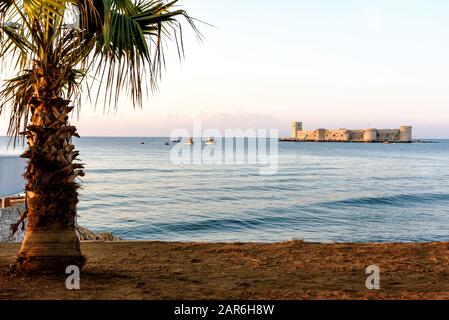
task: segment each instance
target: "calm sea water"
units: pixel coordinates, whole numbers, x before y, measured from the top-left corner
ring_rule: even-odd
[[[448,241],[449,235],[449,140],[440,140],[427,144],[389,144],[301,143],[279,143],[279,172],[272,176],[259,175],[260,166],[248,165],[179,165],[170,162],[170,146],[165,146],[166,138],[83,138],[76,141],[87,174],[83,181],[79,207],[79,224],[97,231],[109,231],[126,239],[139,239],[183,241],[281,241],[302,238],[308,241],[352,241],[356,242],[371,241]],[[6,144],[5,139],[0,137],[0,150]]]

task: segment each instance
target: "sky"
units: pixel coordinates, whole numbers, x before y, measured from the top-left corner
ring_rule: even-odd
[[[158,93],[146,98],[142,109],[134,109],[130,101],[123,99],[117,112],[103,113],[103,102],[96,106],[84,100],[80,116],[72,119],[82,136],[169,136],[174,129],[183,128],[191,131],[194,119],[202,121],[203,128],[228,129],[280,129],[280,135],[289,135],[291,121],[303,121],[305,129],[328,128],[397,128],[402,125],[413,125],[415,138],[449,138],[449,0],[322,0],[316,1],[298,0],[271,1],[253,0],[228,1],[216,0],[181,0],[182,7],[191,15],[212,25],[198,24],[205,38],[202,43],[198,42],[192,32],[187,31],[184,37],[186,56],[181,62],[177,57],[175,45],[167,44],[167,67],[163,74]],[[0,120],[0,134],[4,134],[7,120],[4,115]]]

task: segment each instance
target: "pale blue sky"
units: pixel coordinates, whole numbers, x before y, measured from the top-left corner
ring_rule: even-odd
[[[192,34],[186,34],[186,60],[181,63],[177,61],[174,50],[170,50],[167,70],[162,80],[159,94],[148,99],[143,110],[134,111],[129,103],[124,102],[118,113],[104,116],[101,107],[96,111],[86,102],[78,124],[81,135],[120,136],[167,136],[175,128],[191,128],[193,118],[202,119],[205,127],[223,128],[279,128],[284,135],[288,135],[291,120],[301,120],[308,129],[323,127],[333,128],[398,127],[402,125],[414,125],[416,138],[449,138],[449,0],[319,0],[315,1],[297,0],[272,1],[250,0],[231,1],[213,0],[183,0],[182,5],[192,15],[217,26],[199,25],[206,38],[202,45],[197,42]],[[4,133],[5,119],[0,119],[0,133]]]

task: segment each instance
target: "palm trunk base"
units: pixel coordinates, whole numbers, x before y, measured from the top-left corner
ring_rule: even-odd
[[[54,228],[39,228],[39,230],[31,230],[26,232],[19,254],[16,261],[16,269],[20,272],[43,273],[55,273],[64,274],[67,267],[73,265],[77,266],[81,269],[84,265],[86,260],[81,254],[80,243],[76,233],[74,229],[63,229],[52,227]]]

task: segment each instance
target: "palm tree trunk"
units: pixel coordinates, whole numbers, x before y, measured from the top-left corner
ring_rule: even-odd
[[[68,115],[73,108],[68,106],[70,102],[59,97],[46,81],[41,80],[29,107],[31,112],[31,122],[23,134],[27,137],[28,148],[22,156],[29,159],[25,175],[27,182],[26,187],[27,209],[27,228],[17,260],[16,266],[20,271],[64,273],[67,266],[76,265],[81,268],[84,264],[85,260],[81,253],[79,241],[75,231],[76,217],[76,207],[78,200],[78,185],[75,181],[77,176],[83,176],[83,164],[73,163],[78,154],[71,142],[73,136],[77,136],[76,128],[68,124]]]

